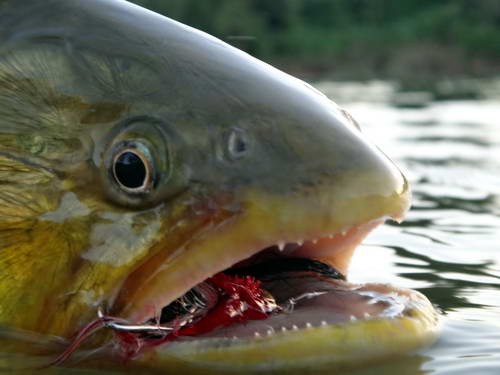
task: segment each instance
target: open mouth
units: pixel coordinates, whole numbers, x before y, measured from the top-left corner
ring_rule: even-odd
[[[140,320],[114,318],[101,311],[99,319],[86,327],[60,359],[65,359],[85,337],[92,333],[98,325],[113,329],[118,343],[117,347],[121,357],[131,359],[151,348],[161,346],[166,348],[182,343],[216,340],[244,341],[290,334],[301,331],[380,319],[392,319],[412,315],[415,306],[422,302],[419,294],[413,291],[397,289],[383,284],[353,284],[346,281],[346,271],[353,251],[371,230],[382,223],[385,219],[377,219],[344,232],[315,239],[289,243],[277,243],[237,261],[231,266],[222,270],[217,270],[209,277],[191,286],[178,298],[165,304],[153,314],[144,312],[152,310],[144,308],[138,316],[145,316]],[[159,302],[163,296],[158,295]]]
[[[148,345],[155,345],[165,342],[193,338],[234,338],[253,337],[291,330],[349,322],[355,320],[401,313],[403,309],[395,297],[385,298],[378,292],[369,293],[360,286],[346,282],[346,271],[353,250],[371,230],[384,220],[379,219],[338,234],[321,238],[290,243],[279,243],[265,248],[206,279],[189,289],[185,294],[166,305],[156,314],[144,320],[136,329]],[[130,332],[130,328],[125,325],[118,328]]]

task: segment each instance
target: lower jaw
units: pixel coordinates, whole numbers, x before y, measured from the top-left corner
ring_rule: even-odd
[[[141,366],[176,369],[185,373],[249,373],[265,371],[290,371],[299,373],[308,370],[320,371],[363,366],[385,358],[403,354],[429,344],[436,338],[439,331],[439,317],[429,301],[421,294],[415,291],[379,284],[354,284],[341,280],[309,273],[304,273],[283,279],[279,277],[263,278],[261,287],[271,293],[282,308],[279,313],[271,314],[266,320],[250,320],[225,326],[216,327],[208,332],[193,336],[181,336],[142,352],[129,363],[133,366]]]
[[[431,344],[437,337],[440,329],[439,316],[428,300],[421,294],[415,291],[390,287],[380,284],[357,285],[335,280],[330,293],[324,295],[323,308],[317,306],[319,301],[299,304],[292,314],[277,315],[264,321],[254,321],[216,329],[206,334],[195,337],[184,337],[146,352],[129,363],[133,366],[144,366],[188,373],[213,374],[260,373],[264,372],[281,373],[300,373],[313,370],[317,373],[324,371],[329,373],[337,369],[360,367],[388,358],[404,354]],[[342,302],[354,302],[361,306],[374,306],[373,315],[354,316],[342,311]],[[331,304],[341,306],[340,310],[332,313]]]

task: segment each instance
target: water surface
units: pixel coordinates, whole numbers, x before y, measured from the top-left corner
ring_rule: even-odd
[[[435,102],[416,109],[392,107],[386,100],[357,102],[349,100],[341,104],[352,112],[361,124],[364,132],[401,167],[409,178],[414,196],[414,203],[404,223],[382,226],[370,235],[356,254],[351,270],[351,279],[357,281],[379,281],[417,289],[425,294],[443,313],[443,334],[436,344],[430,348],[403,359],[350,374],[433,374],[437,375],[500,374],[500,102],[495,100]]]

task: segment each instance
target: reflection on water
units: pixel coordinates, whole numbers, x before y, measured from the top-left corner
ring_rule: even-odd
[[[348,101],[341,104],[352,112],[362,125],[364,133],[393,158],[407,174],[413,187],[414,204],[403,225],[387,225],[374,232],[356,255],[350,276],[357,281],[381,281],[414,288],[426,294],[444,313],[444,334],[433,347],[403,361],[397,365],[397,371],[381,366],[363,370],[359,374],[383,374],[387,373],[410,374],[500,374],[500,101],[435,102],[418,109],[407,109],[392,107],[384,100],[373,102]]]

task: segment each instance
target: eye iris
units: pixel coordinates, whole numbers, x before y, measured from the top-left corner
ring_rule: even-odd
[[[118,182],[123,186],[130,189],[140,188],[144,185],[147,175],[147,171],[146,166],[142,158],[132,151],[125,151],[116,158],[114,168],[115,176]]]

